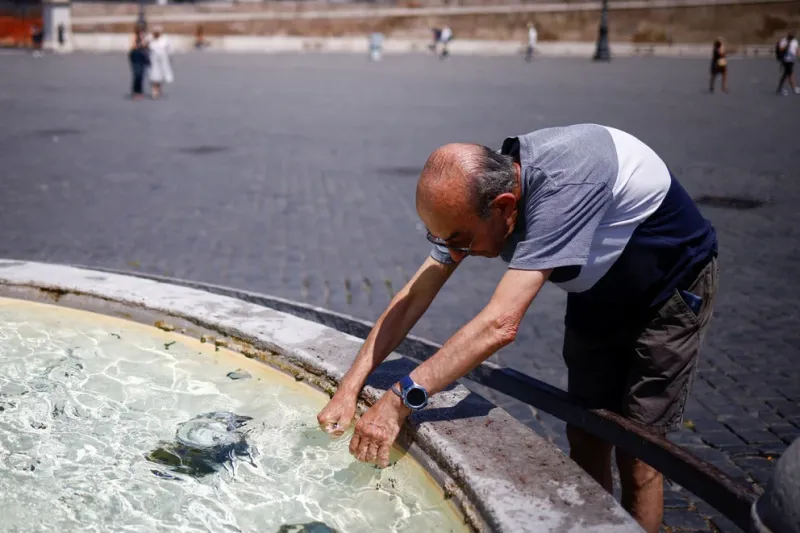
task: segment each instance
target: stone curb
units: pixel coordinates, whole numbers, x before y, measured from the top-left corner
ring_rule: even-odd
[[[642,530],[618,503],[564,454],[490,402],[458,384],[432,398],[430,407],[411,417],[405,437],[410,452],[436,477],[447,496],[455,498],[473,528],[479,531],[520,532],[549,531],[630,532]],[[0,260],[0,296],[54,303],[152,324],[161,319],[189,335],[213,332],[232,348],[263,360],[327,390],[347,371],[361,343],[359,339],[316,323],[247,302],[186,287],[146,279],[72,267],[40,263]],[[394,353],[371,378],[362,396],[369,403],[376,400],[391,383],[415,366],[414,361]]]

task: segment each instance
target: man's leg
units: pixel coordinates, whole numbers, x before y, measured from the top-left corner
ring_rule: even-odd
[[[663,477],[661,473],[642,461],[616,448],[616,459],[620,474],[620,479],[622,487],[622,505],[643,528],[649,533],[658,533],[663,517]]]
[[[611,445],[595,436],[588,433],[577,427],[567,424],[566,432],[570,447],[570,458],[595,479],[608,493],[613,493],[613,489],[611,469]]]
[[[779,81],[778,87],[776,92],[781,94],[785,80],[788,78],[788,70],[785,63],[782,63],[781,68],[781,77]]]
[[[665,434],[680,429],[686,401],[693,381],[700,349],[712,315],[717,285],[717,260],[712,259],[686,290],[702,299],[696,312],[677,289],[642,332],[630,354],[627,395],[623,404],[622,414],[656,432]],[[646,531],[654,533],[658,531],[663,513],[663,476],[652,467],[618,450],[617,459],[621,480],[623,505]]]
[[[581,400],[586,407],[607,409],[617,412],[621,411],[621,402],[624,397],[627,372],[624,366],[625,360],[624,354],[625,346],[629,344],[616,332],[591,333],[581,332],[568,327],[565,332],[563,351],[564,360],[568,368],[568,392]],[[577,427],[568,424],[566,430],[567,437],[570,445],[570,457],[611,494],[613,490],[611,472],[611,445]]]

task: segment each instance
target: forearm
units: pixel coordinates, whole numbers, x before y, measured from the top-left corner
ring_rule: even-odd
[[[402,341],[427,309],[441,288],[456,268],[457,264],[441,264],[429,257],[422,265],[411,279],[398,293],[378,320],[362,346],[352,366],[340,383],[339,390],[349,394],[358,395],[370,374]]]
[[[551,273],[551,270],[531,271],[509,270],[501,281],[488,305],[471,321],[463,327],[433,356],[415,369],[411,374],[412,379],[427,389],[430,395],[436,394],[458,379],[464,376],[497,351],[514,341],[520,323],[526,311]]]
[[[412,379],[424,387],[432,395],[444,390],[447,386],[468,373],[500,349],[514,341],[516,325],[485,311],[463,327],[434,355],[415,369],[411,374]]]
[[[357,395],[363,387],[368,377],[403,340],[425,310],[415,303],[408,294],[398,293],[378,320],[359,351],[353,364],[339,385],[339,389],[349,394]]]

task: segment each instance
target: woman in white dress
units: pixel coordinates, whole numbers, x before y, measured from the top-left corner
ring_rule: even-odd
[[[174,78],[169,57],[173,50],[169,39],[164,35],[161,27],[155,27],[153,30],[153,36],[149,43],[150,55],[150,68],[149,73],[152,89],[152,98],[157,99],[160,97],[163,83],[171,84]]]

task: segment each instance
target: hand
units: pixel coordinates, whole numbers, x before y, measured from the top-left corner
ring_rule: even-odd
[[[358,421],[349,448],[350,453],[360,461],[376,464],[381,468],[387,467],[389,463],[390,448],[396,439],[405,420],[412,410],[403,405],[402,400],[391,391],[387,391],[380,400],[373,405]]]
[[[317,416],[318,421],[321,429],[333,437],[336,438],[340,437],[349,427],[355,414],[357,402],[357,395],[352,395],[341,391],[337,391],[329,402]]]

